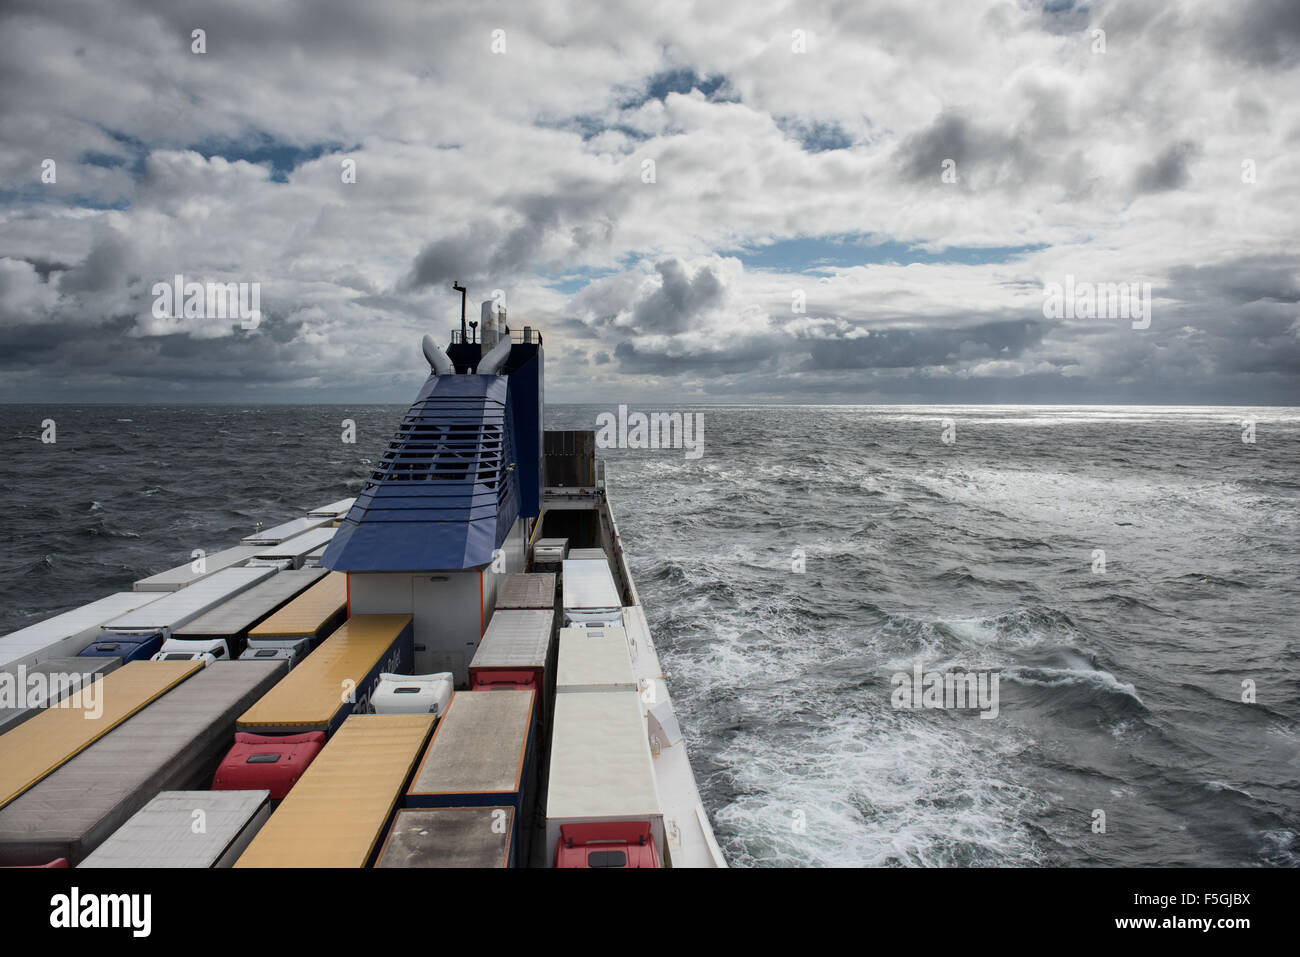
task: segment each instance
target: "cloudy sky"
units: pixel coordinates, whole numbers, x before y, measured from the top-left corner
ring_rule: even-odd
[[[0,25],[0,401],[408,401],[426,371],[417,342],[426,331],[444,340],[460,315],[453,280],[469,285],[471,306],[502,289],[512,326],[535,325],[546,334],[548,398],[560,402],[1108,402],[1300,404],[1300,5],[1292,0],[1205,2],[987,0],[790,3],[395,3],[347,0],[8,2]],[[155,316],[154,286],[179,274],[189,281],[259,283],[262,318],[255,330],[219,318]],[[1044,314],[1045,288],[1072,283],[1150,284],[1150,320]]]

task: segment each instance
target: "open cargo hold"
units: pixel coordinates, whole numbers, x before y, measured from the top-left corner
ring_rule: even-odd
[[[562,825],[610,822],[639,822],[649,824],[659,860],[665,862],[663,817],[658,797],[646,729],[639,696],[636,692],[558,694],[556,698],[547,798],[546,857],[548,864],[553,860]]]
[[[113,634],[135,634],[158,633],[164,641],[180,628],[241,593],[250,589],[276,574],[276,569],[236,567],[225,569],[176,591],[165,594],[148,604],[107,621],[103,627],[106,634],[99,637],[107,639]]]
[[[118,658],[81,659],[73,657],[48,659],[37,666],[17,665],[0,669],[0,735],[12,729],[49,707],[67,701],[67,706],[75,705],[80,699],[71,696],[91,682],[100,679],[123,664]]]
[[[132,662],[124,665],[83,690],[78,698],[68,700],[71,707],[47,709],[0,737],[0,808],[5,806],[156,699],[203,668],[199,663]]]
[[[513,807],[467,807],[399,810],[374,866],[381,868],[497,868],[515,866],[514,847],[515,811]]]
[[[205,787],[219,758],[230,742],[235,718],[272,687],[285,670],[283,663],[219,662],[207,667],[147,663],[142,669],[193,668],[195,672],[184,683],[112,730],[0,811],[0,864],[32,864],[64,856],[75,866],[161,790]],[[107,683],[134,666],[126,665],[104,679]]]
[[[314,509],[308,515],[312,517],[327,517],[337,519],[343,519],[356,501],[356,497],[350,497],[333,502]]]
[[[613,578],[608,562],[601,560],[568,559],[563,562],[563,581],[562,588],[565,625],[582,625],[588,623],[619,623],[621,619],[621,598]]]
[[[556,577],[554,573],[513,573],[505,576],[498,588],[495,605],[495,610],[540,610],[554,609],[556,604]]]
[[[622,627],[606,626],[600,627],[590,626],[586,628],[565,628],[560,630],[556,685],[557,693],[612,691],[638,691],[638,683],[631,661],[626,632]]]
[[[383,672],[399,673],[409,670],[413,653],[412,617],[408,615],[357,615],[349,619],[285,677],[274,689],[239,718],[238,730],[262,734],[319,731],[332,734],[349,714],[367,712],[369,697]],[[343,690],[352,688],[352,701],[344,697]]]
[[[249,630],[321,580],[326,573],[323,569],[284,570],[174,630],[172,638],[194,641],[220,639],[226,643],[229,656],[238,657],[246,644]]]
[[[159,793],[119,828],[78,866],[84,868],[206,868],[230,867],[271,814],[270,794],[265,790],[227,791],[172,790]],[[196,812],[201,812],[203,828],[195,830]]]
[[[426,715],[354,715],[348,718],[306,771],[234,866],[239,867],[365,867],[371,862],[436,719]]]
[[[223,758],[213,778],[212,789],[220,790],[267,789],[273,800],[283,799],[324,747],[326,740],[324,732],[310,732],[298,735],[261,735],[238,731],[235,736],[235,745]]]
[[[301,568],[310,553],[327,546],[337,530],[332,527],[323,527],[310,530],[276,545],[267,546],[259,551],[249,563],[253,566],[265,564],[275,564],[286,561],[294,568]]]
[[[136,592],[167,592],[177,590],[225,569],[244,565],[262,549],[257,545],[240,545],[209,555],[204,555],[201,560],[195,559],[135,582],[133,587]],[[196,571],[195,564],[201,565]]]
[[[347,607],[347,575],[340,572],[328,572],[325,576],[272,615],[250,629],[248,633],[248,642],[251,647],[279,647],[296,644],[297,639],[308,639],[313,646],[337,629],[346,617]]]
[[[530,822],[534,796],[536,722],[534,718],[537,692],[525,691],[457,692],[440,722],[406,795],[407,808],[507,806],[514,808],[519,822]],[[516,837],[516,856],[521,860],[528,860],[528,828],[520,828]]]
[[[275,545],[315,528],[329,524],[333,519],[329,516],[313,516],[293,519],[269,529],[261,530],[240,540],[245,544],[262,545]]]
[[[122,592],[111,595],[0,637],[0,666],[33,665],[52,658],[59,658],[77,655],[98,635],[104,623],[162,597],[159,593]]]

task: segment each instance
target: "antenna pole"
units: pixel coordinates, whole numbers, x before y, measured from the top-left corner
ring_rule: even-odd
[[[453,290],[460,292],[462,301],[461,306],[461,343],[465,342],[467,334],[466,317],[466,297],[467,289],[455,281],[453,284]]]

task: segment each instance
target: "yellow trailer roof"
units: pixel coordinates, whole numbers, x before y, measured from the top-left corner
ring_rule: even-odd
[[[348,594],[347,574],[340,572],[331,572],[322,579],[249,631],[249,638],[263,637],[306,636],[313,635],[335,615],[346,607]]]
[[[431,715],[351,715],[301,777],[234,866],[239,867],[364,867],[380,840],[386,824],[437,720]]]
[[[346,621],[271,690],[237,720],[238,729],[255,731],[259,728],[327,727],[342,707],[349,691],[357,689],[404,628],[412,621],[411,615],[357,615]]]
[[[0,736],[0,807],[4,806],[151,702],[203,667],[203,662],[168,662],[136,661],[127,664],[104,676],[92,693],[86,691],[63,700],[68,706],[49,707],[21,725]]]

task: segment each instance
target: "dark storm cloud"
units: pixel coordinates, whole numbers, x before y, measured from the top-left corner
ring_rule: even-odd
[[[112,233],[107,233],[99,238],[81,263],[60,275],[58,282],[59,290],[64,293],[94,293],[116,288],[122,285],[131,261],[131,250],[129,242],[122,236]]]
[[[1300,4],[1293,0],[1255,0],[1251,2],[1235,3],[1224,10],[1224,15],[1213,34],[1217,38],[1216,45],[1222,51],[1249,63],[1264,65],[1292,64],[1300,60]]]
[[[642,333],[675,333],[684,331],[691,327],[694,320],[706,311],[719,305],[725,296],[724,283],[710,265],[702,266],[692,278],[682,262],[674,259],[660,262],[655,267],[662,281],[660,286],[636,304],[631,317],[631,327]]]
[[[762,366],[789,344],[783,345],[768,337],[751,337],[728,343],[725,348],[708,351],[670,351],[628,341],[619,342],[612,353],[621,373],[655,375],[669,377],[689,373],[710,375],[743,373],[752,374],[759,372]]]
[[[1181,298],[1223,303],[1239,304],[1269,299],[1284,303],[1300,303],[1300,267],[1292,260],[1280,257],[1272,258],[1255,257],[1212,266],[1194,267],[1176,267],[1170,270],[1170,292],[1177,288]]]
[[[417,254],[403,288],[415,289],[447,283],[457,279],[472,281],[500,281],[548,263],[550,259],[579,256],[612,240],[619,215],[626,204],[625,191],[606,185],[572,182],[551,193],[513,197],[505,205],[516,213],[515,222],[506,228],[482,219],[458,234],[432,241]]]
[[[1146,193],[1157,192],[1180,188],[1187,183],[1189,176],[1188,164],[1190,160],[1199,154],[1199,146],[1189,141],[1184,141],[1170,146],[1150,163],[1140,167],[1136,175],[1135,188],[1140,192]]]
[[[849,339],[821,339],[811,341],[812,368],[821,370],[878,368],[910,368],[997,358],[1013,358],[1042,341],[1045,323],[1035,320],[1009,320],[961,328],[873,329],[867,337]]]
[[[904,138],[894,155],[903,176],[914,181],[940,184],[945,161],[953,160],[958,186],[1015,184],[1035,178],[1042,166],[1026,145],[1026,138],[982,126],[959,114],[950,112],[940,115],[928,128]]]

